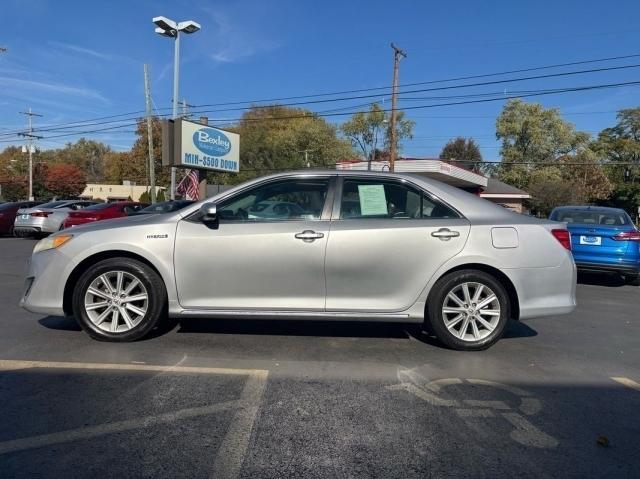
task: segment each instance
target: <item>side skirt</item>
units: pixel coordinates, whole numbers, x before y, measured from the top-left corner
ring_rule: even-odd
[[[408,314],[400,313],[381,313],[359,312],[328,312],[320,311],[316,312],[304,311],[269,311],[247,310],[216,310],[192,309],[190,310],[183,310],[170,316],[181,318],[192,317],[207,317],[223,319],[255,319],[278,320],[290,319],[291,320],[319,320],[352,321],[365,321],[396,322],[403,323],[412,322],[421,323],[423,318],[412,317]]]

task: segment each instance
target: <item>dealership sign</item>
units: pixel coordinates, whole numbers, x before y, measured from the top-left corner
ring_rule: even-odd
[[[230,172],[239,172],[239,135],[234,133],[207,126],[199,123],[179,119],[174,121],[168,121],[163,127],[163,164],[191,168]]]

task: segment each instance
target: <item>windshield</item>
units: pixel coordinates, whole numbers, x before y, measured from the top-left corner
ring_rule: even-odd
[[[590,210],[575,208],[562,208],[554,211],[549,219],[557,221],[561,221],[569,223],[588,224],[615,226],[629,225],[631,222],[627,214],[621,210]]]
[[[94,211],[97,210],[101,210],[109,208],[113,206],[113,203],[101,203],[93,205],[84,208],[84,211],[90,210]]]

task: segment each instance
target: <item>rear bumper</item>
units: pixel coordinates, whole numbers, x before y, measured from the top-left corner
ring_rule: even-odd
[[[597,272],[616,273],[628,275],[636,275],[640,274],[640,265],[618,264],[597,263],[581,262],[576,262],[577,269],[581,272]]]
[[[32,235],[41,234],[42,232],[41,227],[37,226],[15,225],[14,228],[14,235],[20,237],[27,237]]]

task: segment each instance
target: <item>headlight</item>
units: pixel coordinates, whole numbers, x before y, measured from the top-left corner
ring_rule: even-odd
[[[73,235],[67,234],[62,234],[60,235],[56,235],[45,238],[39,241],[36,245],[33,252],[34,254],[43,251],[60,247],[66,243],[73,238]]]

